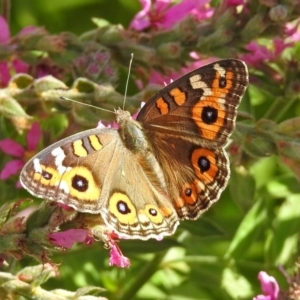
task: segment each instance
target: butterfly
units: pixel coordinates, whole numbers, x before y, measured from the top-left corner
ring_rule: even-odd
[[[230,174],[229,161],[224,147],[235,127],[237,109],[248,84],[248,71],[244,62],[234,59],[228,59],[215,62],[199,68],[185,75],[166,86],[149,100],[138,113],[136,120],[132,119],[129,112],[120,109],[116,110],[116,118],[119,128],[96,128],[78,133],[55,143],[42,151],[27,162],[20,174],[20,182],[34,196],[66,204],[83,213],[100,214],[108,228],[122,238],[146,240],[150,238],[160,239],[175,232],[180,220],[194,220],[212,204],[218,200],[228,181]]]

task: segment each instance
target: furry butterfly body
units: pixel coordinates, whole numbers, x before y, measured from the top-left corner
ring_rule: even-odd
[[[149,100],[140,111],[136,120],[132,119],[129,113],[120,109],[116,111],[116,119],[120,129],[92,129],[73,135],[50,146],[31,159],[24,167],[20,176],[21,183],[29,192],[38,197],[64,203],[81,212],[100,214],[107,226],[121,237],[131,239],[141,239],[158,238],[173,234],[180,219],[195,219],[213,203],[218,200],[227,183],[230,173],[228,157],[223,147],[234,129],[237,109],[248,83],[247,67],[241,60],[229,59],[207,65],[185,75],[164,88]]]

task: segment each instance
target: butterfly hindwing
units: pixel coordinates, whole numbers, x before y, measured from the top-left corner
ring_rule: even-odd
[[[141,162],[137,160],[132,152],[125,147],[117,131],[113,129],[93,129],[74,135],[54,144],[41,152],[26,164],[20,178],[22,184],[36,196],[42,198],[60,202],[72,207],[81,212],[90,213],[100,213],[107,226],[121,237],[129,239],[147,239],[151,237],[156,238],[174,233],[178,223],[178,217],[168,197],[164,181],[155,180],[151,183],[147,178],[156,176],[150,174],[152,171],[142,167]],[[150,165],[157,165],[156,172],[162,172],[156,161],[152,161]]]

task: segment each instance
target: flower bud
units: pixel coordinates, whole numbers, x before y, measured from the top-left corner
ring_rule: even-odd
[[[246,41],[251,41],[257,37],[261,32],[263,32],[268,25],[265,21],[264,18],[266,17],[262,14],[260,14],[258,13],[252,17],[241,31],[241,33],[240,33],[243,40],[243,41],[248,42]]]
[[[288,12],[285,6],[283,5],[276,5],[270,9],[269,14],[270,19],[276,22],[283,22],[287,19],[288,13]]]
[[[29,87],[33,82],[33,77],[27,74],[21,73],[17,74],[15,74],[10,80],[8,86],[9,88],[16,89],[24,89]]]
[[[120,42],[122,42],[124,39],[124,28],[120,25],[110,25],[105,27],[99,28],[96,34],[96,40],[100,42],[102,44],[106,46],[113,46]]]
[[[49,90],[64,89],[68,89],[68,88],[65,84],[65,83],[57,79],[50,75],[49,75],[36,80],[33,85],[34,89],[34,90],[37,94],[41,94],[44,92],[51,91]]]
[[[8,95],[10,94],[3,92],[1,92],[0,95],[0,114],[2,114],[4,116],[9,118],[14,117],[23,117],[28,119],[32,118],[28,115],[27,115],[25,111],[19,103],[12,97]]]
[[[204,52],[220,46],[225,47],[223,46],[227,44],[232,40],[233,36],[233,33],[226,29],[222,27],[221,27],[216,30],[216,31],[209,35],[205,37],[200,37],[197,43],[196,48],[200,51]]]
[[[180,43],[175,42],[171,42],[169,43],[161,44],[158,48],[157,50],[159,55],[163,58],[168,59],[173,59],[180,58],[181,54],[182,54],[183,50],[180,44]]]

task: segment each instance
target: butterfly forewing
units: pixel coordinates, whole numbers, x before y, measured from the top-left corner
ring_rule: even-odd
[[[139,114],[137,120],[143,123],[145,130],[156,130],[167,135],[181,138],[211,147],[224,145],[234,129],[237,110],[239,104],[248,84],[248,78],[247,67],[242,61],[231,59],[216,62],[200,68],[185,75],[167,86],[159,92],[147,102]]]

